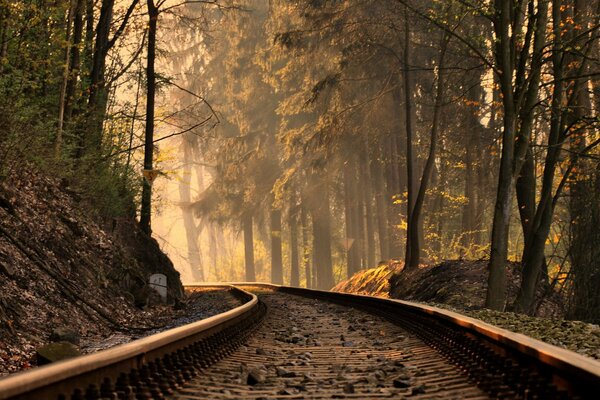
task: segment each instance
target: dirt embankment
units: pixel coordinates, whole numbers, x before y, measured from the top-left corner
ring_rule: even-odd
[[[487,286],[487,260],[469,261],[457,260],[447,261],[431,266],[423,266],[415,270],[405,271],[401,262],[396,262],[359,272],[347,280],[339,283],[333,290],[337,291],[395,298],[423,303],[449,309],[506,329],[524,334],[545,342],[569,349],[593,358],[600,359],[600,326],[579,321],[564,320],[564,307],[558,295],[545,296],[538,308],[536,317],[504,312],[491,311],[484,308],[485,295]],[[516,296],[520,279],[518,264],[509,262],[507,270],[507,304],[511,303]]]
[[[375,268],[361,271],[335,286],[332,290],[337,291],[372,295],[428,303],[443,304],[460,309],[483,309],[487,285],[487,260],[450,260],[434,265],[423,265],[416,269],[410,270],[405,270],[401,261],[392,260]],[[515,299],[519,287],[520,277],[517,263],[507,263],[507,287],[506,291],[507,305]],[[562,306],[557,296],[545,296],[545,300],[538,306],[538,315],[552,317],[562,316]]]
[[[102,228],[78,202],[78,195],[66,185],[29,170],[20,172],[0,182],[0,350],[0,375],[29,366],[35,348],[47,342],[53,329],[63,327],[77,331],[82,338],[103,337],[115,331],[142,330],[156,326],[158,315],[166,313],[163,304],[154,310],[141,308],[149,304],[157,303],[157,295],[146,286],[150,274],[161,273],[168,277],[170,304],[178,305],[183,294],[179,275],[168,258],[159,248],[157,242],[143,233],[135,222],[125,220],[113,221],[110,231]]]
[[[390,297],[399,298],[421,302],[445,304],[464,309],[476,309],[483,308],[486,296],[487,280],[487,260],[449,260],[433,266],[425,266],[412,270],[404,270],[392,276],[390,280]],[[517,294],[519,282],[518,263],[508,263],[506,268],[507,282],[506,297],[508,302],[513,301]]]
[[[348,279],[340,282],[331,291],[361,294],[390,298],[390,280],[394,274],[400,273],[403,268],[403,263],[392,261],[388,264],[382,264],[375,268],[364,270],[357,273]]]

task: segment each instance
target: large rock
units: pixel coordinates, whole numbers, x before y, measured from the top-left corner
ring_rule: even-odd
[[[149,306],[153,306],[158,305],[163,303],[162,299],[158,293],[153,289],[147,285],[140,288],[137,288],[133,290],[134,303],[137,307],[142,308]]]
[[[247,380],[247,384],[253,386],[257,384],[263,383],[266,379],[267,371],[261,368],[252,368],[248,371]]]
[[[58,327],[52,331],[50,337],[50,341],[55,342],[68,342],[73,344],[79,347],[80,341],[80,336],[78,331],[71,329],[67,327]]]
[[[71,343],[62,341],[64,342],[56,342],[50,343],[41,347],[36,350],[37,364],[41,366],[42,365],[48,364],[62,360],[71,358],[79,356],[81,354],[77,346]]]

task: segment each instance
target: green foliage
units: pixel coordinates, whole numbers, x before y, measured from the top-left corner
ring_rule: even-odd
[[[97,109],[88,107],[90,91],[90,68],[96,31],[90,37],[84,36],[77,47],[79,64],[65,75],[67,52],[72,53],[74,15],[68,16],[72,1],[62,0],[52,4],[36,1],[0,0],[0,176],[17,172],[25,162],[59,179],[66,179],[83,200],[103,219],[126,215],[131,216],[140,178],[133,170],[122,150],[129,145],[124,137],[131,124],[130,120],[120,122],[118,129],[106,130],[101,145],[95,145],[90,137],[102,135],[93,126],[93,121],[101,121],[98,125],[102,131],[102,122],[111,119],[107,113],[113,100],[114,92],[103,98],[107,90],[100,90],[99,99],[107,101],[107,106]],[[63,115],[62,140],[58,143],[59,110],[66,75],[74,85],[73,97],[64,100],[70,107]],[[106,123],[107,127],[115,127],[115,123]]]
[[[62,36],[58,23],[64,9],[60,7],[42,8],[35,2],[24,2],[2,1],[0,5],[0,72],[0,155],[0,166],[5,172],[17,168],[20,159],[39,160],[48,156],[53,129],[56,119],[56,107],[58,96],[57,84],[59,76],[55,72],[60,70],[60,48]]]

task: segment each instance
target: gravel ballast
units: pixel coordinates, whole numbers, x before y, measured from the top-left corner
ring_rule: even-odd
[[[576,352],[585,356],[600,360],[600,326],[579,321],[573,321],[561,319],[553,319],[538,317],[534,317],[508,312],[501,312],[484,309],[478,310],[462,310],[439,304],[431,304],[454,311],[516,333],[520,333],[541,341]]]
[[[434,266],[422,266],[417,270],[403,271],[402,262],[392,262],[372,269],[360,271],[349,279],[338,284],[333,290],[341,292],[362,294],[388,298],[395,298],[429,305],[453,311],[514,332],[523,334],[538,340],[573,351],[588,357],[600,360],[600,326],[580,321],[564,320],[564,306],[557,296],[552,296],[543,303],[539,311],[541,316],[534,317],[510,312],[493,311],[484,308],[485,293],[487,282],[487,260],[470,261],[456,260],[443,262]],[[518,289],[519,277],[516,272],[517,264],[513,263],[508,267],[507,292],[508,300],[514,299]],[[390,277],[394,284],[390,286]]]

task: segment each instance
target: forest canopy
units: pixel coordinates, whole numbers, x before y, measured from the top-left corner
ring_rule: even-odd
[[[600,169],[599,156],[600,57],[599,0],[422,1],[412,0],[289,0],[157,1],[74,0],[53,2],[0,0],[0,174],[7,175],[25,159],[71,182],[103,219],[138,217],[145,231],[152,232],[151,216],[160,218],[159,190],[152,191],[153,181],[170,180],[177,189],[176,208],[186,236],[181,245],[191,280],[261,280],[326,289],[358,271],[392,259],[402,260],[407,270],[449,259],[489,259],[487,308],[534,313],[542,298],[556,292],[566,297],[573,317],[598,321],[600,276]],[[506,301],[506,261],[517,261],[521,277],[519,293],[515,301]]]

